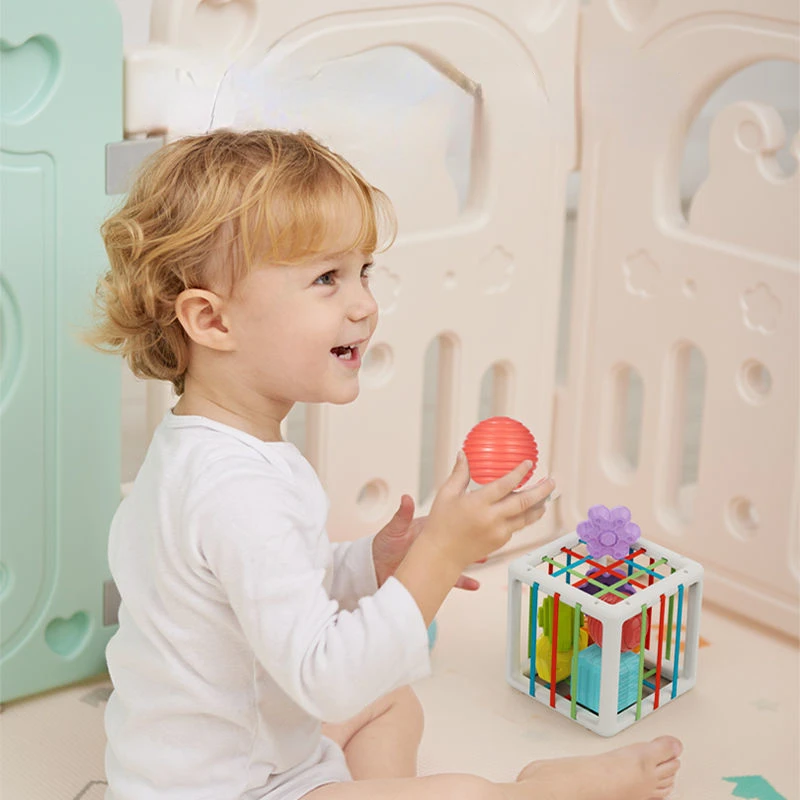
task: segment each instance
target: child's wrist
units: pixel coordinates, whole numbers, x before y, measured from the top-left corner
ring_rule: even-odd
[[[411,547],[395,573],[395,578],[402,583],[414,599],[423,617],[426,627],[430,625],[444,600],[457,581],[461,571],[456,562],[447,557],[446,553],[420,536]]]
[[[409,551],[416,550],[415,555],[419,557],[419,562],[427,565],[428,569],[444,581],[452,577],[453,585],[467,565],[457,553],[443,546],[433,537],[424,532],[415,541]]]

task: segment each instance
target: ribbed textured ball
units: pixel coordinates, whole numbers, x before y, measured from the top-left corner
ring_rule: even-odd
[[[529,480],[538,463],[538,449],[536,441],[528,428],[517,420],[502,415],[483,420],[471,429],[464,442],[463,449],[468,461],[471,477],[476,483],[485,484],[495,480],[508,473],[526,459],[533,461],[533,467],[520,482],[519,487]]]

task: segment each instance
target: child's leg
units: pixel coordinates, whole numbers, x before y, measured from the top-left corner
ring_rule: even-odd
[[[423,732],[424,720],[422,706],[413,690],[407,686],[390,693],[375,702],[353,719],[341,724],[323,726],[323,733],[339,745],[344,752],[349,769],[355,780],[415,777],[417,768],[417,753]]]
[[[324,785],[306,795],[304,800],[656,800],[669,797],[679,765],[680,743],[672,737],[661,737],[653,741],[621,748],[599,756],[583,757],[534,762],[524,769],[515,783],[496,784],[471,775],[436,775],[427,777],[368,780]]]

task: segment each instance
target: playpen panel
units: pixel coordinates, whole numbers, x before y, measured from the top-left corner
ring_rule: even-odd
[[[554,110],[549,123],[560,125],[564,143],[570,147],[575,144],[574,106],[575,39],[578,1],[574,0],[472,0],[460,3],[419,3],[412,0],[302,0],[292,3],[273,3],[268,0],[231,0],[225,3],[198,3],[194,0],[152,0],[150,46],[126,54],[125,129],[131,133],[169,130],[173,136],[195,132],[209,120],[220,79],[233,63],[252,67],[268,56],[272,64],[279,67],[287,39],[312,28],[339,32],[371,26],[376,17],[430,20],[451,18],[455,15],[472,20],[473,25],[500,28],[537,63],[537,70],[545,79],[549,106]],[[154,96],[150,91],[154,78],[160,89]],[[480,60],[480,53],[474,53],[472,59]],[[435,50],[426,55],[436,57]]]
[[[686,215],[680,204],[678,172],[688,126],[709,95],[730,75],[759,60],[798,58],[798,10],[793,3],[775,3],[768,18],[759,3],[686,2],[668,4],[594,3],[584,11],[582,42],[582,178],[574,284],[569,378],[559,406],[557,473],[565,490],[564,525],[569,530],[593,503],[628,505],[647,536],[675,547],[705,565],[707,598],[796,636],[798,616],[797,512],[798,390],[798,173],[784,175],[771,155],[782,142],[782,126],[775,110],[755,102],[731,105],[715,118],[710,137],[710,173]],[[641,378],[641,422],[625,418],[626,382],[618,377],[630,366]],[[638,458],[621,458],[625,425],[640,425]],[[699,450],[688,470],[685,448],[688,424],[699,426]]]
[[[169,137],[189,132],[187,121],[214,117],[212,125],[261,126],[277,119],[270,102],[290,88],[314,98],[308,75],[319,76],[351,57],[389,47],[412,50],[470,95],[475,107],[469,185],[461,208],[451,178],[441,166],[445,145],[435,108],[424,110],[407,128],[410,144],[397,139],[374,118],[374,108],[348,106],[345,114],[320,96],[289,117],[277,117],[278,122],[306,129],[349,158],[396,201],[400,230],[395,246],[376,257],[375,288],[383,313],[362,377],[362,393],[356,404],[307,410],[306,450],[331,495],[330,533],[336,538],[353,538],[372,531],[390,517],[402,492],[415,493],[419,480],[422,425],[423,366],[428,345],[441,336],[448,344],[449,393],[437,437],[434,484],[444,479],[463,436],[477,420],[481,381],[487,369],[502,362],[509,375],[505,413],[516,415],[532,428],[539,442],[541,473],[549,467],[557,316],[566,177],[574,162],[574,63],[577,7],[574,2],[525,10],[519,3],[473,3],[457,6],[341,3],[326,7],[324,17],[317,4],[300,3],[263,13],[267,4],[251,6],[253,31],[235,47],[238,62],[229,69],[232,52],[226,44],[209,55],[191,3],[156,3],[153,20],[155,48],[129,55],[127,94],[127,132],[167,130]],[[206,61],[190,92],[174,83],[169,107],[144,101],[173,80],[175,63],[193,69],[201,51]],[[364,119],[371,136],[359,135],[359,119]],[[425,169],[414,171],[416,157]]]
[[[0,173],[2,192],[2,276],[0,280],[1,381],[0,514],[0,607],[2,702],[99,673],[105,668],[104,649],[113,628],[106,625],[103,606],[108,526],[119,499],[120,372],[118,362],[91,351],[79,338],[88,323],[92,292],[106,262],[97,230],[108,206],[104,190],[104,145],[121,137],[121,31],[114,3],[98,0],[86,3],[82,15],[54,0],[2,4],[2,87]]]
[[[26,623],[41,604],[41,588],[53,581],[55,538],[51,496],[52,488],[47,486],[46,475],[51,471],[54,448],[53,426],[44,423],[53,413],[52,397],[46,393],[47,373],[53,373],[55,340],[52,322],[54,317],[53,212],[54,173],[52,159],[41,154],[16,154],[2,151],[0,165],[3,216],[0,249],[2,256],[2,371],[2,446],[0,462],[2,473],[2,565],[0,569],[0,592],[3,650],[14,649],[15,642],[29,633]]]

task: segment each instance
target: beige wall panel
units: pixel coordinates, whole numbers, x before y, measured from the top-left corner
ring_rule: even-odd
[[[796,636],[798,616],[798,173],[782,174],[771,155],[785,136],[777,112],[757,102],[734,104],[714,119],[710,142],[710,174],[685,212],[677,189],[686,131],[710,94],[728,77],[752,63],[769,59],[798,60],[798,9],[795,3],[677,1],[669,3],[595,2],[584,10],[581,40],[581,191],[573,297],[569,379],[559,402],[556,470],[564,491],[562,527],[570,529],[593,503],[629,505],[646,536],[703,563],[707,571],[706,598]],[[638,465],[626,460],[624,398],[617,375],[628,366],[642,377]],[[702,411],[696,474],[687,479],[683,466],[684,430],[687,399]],[[704,363],[704,387],[692,379]],[[687,359],[691,347],[703,358]]]

